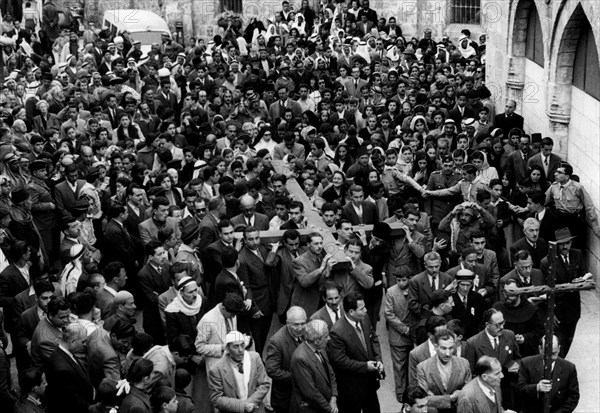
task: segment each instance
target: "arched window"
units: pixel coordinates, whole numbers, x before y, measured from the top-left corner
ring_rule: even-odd
[[[600,100],[600,64],[595,41],[591,26],[586,19],[581,30],[574,62],[573,75],[573,85],[582,90],[596,99]]]
[[[528,17],[526,49],[526,58],[534,62],[543,67],[544,65],[544,46],[540,20],[536,7],[532,6]]]

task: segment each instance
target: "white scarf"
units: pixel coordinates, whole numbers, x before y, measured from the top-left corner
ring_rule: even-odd
[[[177,295],[173,301],[165,307],[165,312],[174,313],[180,312],[188,316],[194,316],[198,314],[201,308],[202,304],[202,297],[199,295],[197,296],[195,301],[191,304],[186,303],[181,296],[181,292],[178,291]]]

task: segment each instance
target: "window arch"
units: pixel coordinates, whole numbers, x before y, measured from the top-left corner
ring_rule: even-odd
[[[589,22],[586,18],[582,25],[574,61],[573,76],[572,82],[574,86],[582,90],[596,99],[600,100],[600,64],[595,39]]]
[[[532,6],[529,13],[527,27],[527,34],[525,54],[526,58],[543,67],[544,65],[544,46],[543,37],[539,15],[535,6]]]

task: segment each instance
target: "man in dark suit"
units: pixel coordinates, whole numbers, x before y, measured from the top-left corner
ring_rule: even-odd
[[[495,116],[493,124],[493,128],[498,128],[502,129],[504,136],[508,136],[511,129],[517,128],[523,130],[524,121],[523,117],[515,113],[516,106],[516,102],[513,100],[508,100],[505,107],[505,112]]]
[[[546,180],[554,183],[556,170],[560,167],[562,161],[561,157],[553,153],[552,154],[553,144],[553,140],[549,137],[542,138],[541,149],[542,151],[528,159],[528,168],[535,166],[541,167],[544,172]]]
[[[454,302],[452,309],[452,318],[461,320],[464,326],[464,339],[466,340],[479,332],[482,319],[483,313],[487,307],[485,300],[479,293],[473,290],[473,285],[475,278],[475,274],[470,269],[461,269],[456,273],[455,278],[457,282],[457,289],[452,295]]]
[[[299,103],[289,98],[289,94],[288,85],[282,82],[279,86],[277,91],[279,99],[271,104],[269,108],[269,117],[274,123],[278,119],[282,119],[284,114],[284,110],[291,109],[293,113],[294,117],[298,117],[302,114],[302,109]]]
[[[103,320],[113,314],[115,309],[114,304],[115,297],[119,291],[125,288],[127,283],[129,280],[124,265],[118,261],[109,262],[103,269],[102,272],[105,283],[104,287],[97,292],[96,306],[101,312],[101,316]],[[137,278],[132,275],[131,279]],[[137,287],[137,279],[135,284]]]
[[[207,204],[208,212],[201,221],[199,225],[200,233],[200,242],[197,248],[199,251],[203,251],[207,246],[219,239],[219,227],[218,229],[219,220],[226,216],[226,205],[224,199],[221,197],[216,197],[209,200]]]
[[[575,283],[582,282],[585,272],[582,251],[571,247],[573,237],[567,227],[556,230],[555,234],[557,245],[558,256],[555,261],[555,270],[556,284],[571,283]],[[559,322],[557,333],[561,347],[560,357],[566,357],[572,343],[578,321],[581,315],[581,301],[579,291],[563,293],[556,295],[556,307],[554,313]],[[541,269],[544,279],[547,280],[550,272],[549,267],[549,256],[542,258]]]
[[[543,411],[544,396],[548,396],[550,400],[551,412],[573,413],[578,404],[580,396],[576,365],[559,357],[560,347],[558,338],[553,335],[552,372],[551,380],[543,378],[544,370],[544,337],[539,347],[540,354],[522,358],[517,388],[520,396],[522,413],[537,413]]]
[[[71,323],[64,327],[61,342],[51,355],[45,370],[48,383],[46,393],[47,413],[58,413],[66,411],[77,413],[87,413],[89,407],[94,401],[94,388],[91,383],[85,364],[79,358],[81,353],[85,353],[86,345],[86,329],[80,323]]]
[[[409,304],[409,309],[414,316],[416,320],[420,320],[427,315],[430,305],[431,294],[436,290],[441,289],[445,289],[452,285],[453,280],[447,273],[440,272],[441,262],[441,257],[437,252],[433,251],[424,255],[425,271],[414,276],[410,279],[408,289]]]
[[[166,342],[165,331],[161,322],[158,304],[158,299],[159,295],[168,290],[171,284],[169,275],[168,254],[160,241],[150,241],[145,248],[145,252],[148,257],[148,261],[138,273],[138,277],[145,303],[143,313],[143,328],[146,333],[152,336],[155,344],[163,346]]]
[[[291,305],[303,307],[309,317],[319,308],[319,289],[321,284],[329,275],[333,266],[337,261],[329,254],[325,255],[323,244],[323,236],[319,233],[315,232],[308,235],[308,251],[293,260],[293,268],[297,284],[292,293]]]
[[[170,80],[166,79],[168,80],[161,81],[161,85],[160,90],[156,93],[155,97],[155,101],[158,102],[158,112],[160,113],[165,110],[168,109],[176,110],[177,106],[177,98],[175,94],[170,91],[171,85]]]
[[[547,255],[548,250],[547,241],[539,237],[540,223],[534,218],[527,218],[523,224],[524,237],[519,239],[510,246],[510,255],[514,257],[516,253],[522,250],[525,250],[529,252],[532,258],[533,268],[539,269],[541,260],[545,256]],[[513,263],[516,261],[513,258]]]
[[[534,218],[539,221],[540,225],[539,232],[539,237],[547,241],[555,241],[555,232],[559,227],[559,218],[554,213],[551,208],[545,207],[545,201],[546,197],[544,193],[540,191],[532,191],[527,194],[527,209],[530,211],[526,218]]]
[[[71,217],[71,209],[76,206],[76,204],[79,199],[81,189],[86,182],[87,181],[78,178],[79,172],[76,165],[72,164],[66,166],[64,174],[66,179],[54,187],[54,193],[56,208],[62,218]]]
[[[128,213],[126,208],[122,205],[114,204],[109,207],[108,214],[109,221],[106,226],[104,233],[105,242],[103,244],[103,256],[107,260],[114,261],[118,261],[124,264],[126,269],[126,273],[131,275],[136,274],[139,268],[139,263],[143,258],[143,254],[141,251],[141,243],[133,238],[124,224],[126,222]]]
[[[454,120],[457,129],[460,131],[462,130],[462,120],[469,118],[476,118],[475,113],[467,105],[468,100],[466,91],[461,91],[456,92],[456,105],[448,113],[448,118]]]
[[[544,284],[544,278],[542,273],[539,269],[533,268],[533,263],[531,255],[528,250],[522,250],[515,253],[513,260],[515,268],[502,277],[499,282],[499,290],[501,291],[504,287],[505,283],[510,279],[516,279],[524,286],[538,286]]]
[[[323,320],[327,325],[330,330],[333,326],[344,314],[343,308],[340,306],[341,298],[340,294],[342,290],[340,286],[331,280],[326,280],[320,288],[322,298],[325,303],[326,304],[322,307],[309,318],[312,320]]]
[[[208,246],[204,251],[201,251],[202,259],[205,269],[205,279],[211,282],[216,293],[216,297],[210,290],[208,293],[209,299],[214,295],[214,303],[212,302],[209,304],[215,304],[222,301],[225,295],[225,291],[222,289],[217,290],[216,281],[223,268],[222,255],[226,248],[231,248],[235,250],[234,243],[234,229],[231,223],[228,219],[221,219],[218,224],[219,238]],[[237,254],[235,258],[237,261]]]
[[[466,247],[461,253],[458,265],[448,270],[447,273],[452,279],[455,279],[458,272],[462,270],[468,270],[474,273],[477,277],[472,281],[475,285],[475,279],[477,284],[474,289],[480,296],[485,297],[485,299],[490,305],[496,301],[497,288],[499,279],[499,272],[493,273],[488,272],[488,268],[478,262],[477,253],[476,249],[473,247]]]
[[[516,403],[514,392],[514,387],[517,381],[518,376],[520,356],[518,344],[515,338],[515,334],[509,330],[504,330],[504,317],[501,312],[493,308],[486,310],[483,316],[483,320],[485,324],[484,330],[469,339],[465,351],[465,357],[470,363],[472,372],[474,372],[477,361],[482,356],[490,356],[498,359],[502,366],[502,371],[504,375],[501,385],[503,399],[507,408],[513,409]]]
[[[325,350],[329,339],[329,331],[324,321],[320,320],[311,320],[306,326],[305,341],[298,346],[291,359],[291,373],[292,387],[291,410],[295,412],[318,413],[328,413],[338,411],[337,405],[338,391],[336,377]]]
[[[380,413],[380,406],[376,391],[380,387],[379,380],[383,367],[378,337],[372,328],[368,317],[363,296],[359,293],[351,293],[344,297],[343,302],[345,314],[332,328],[328,352],[339,386],[339,408],[341,412],[356,413]]]
[[[277,303],[276,312],[281,323],[284,324],[286,320],[286,313],[291,304],[292,294],[297,285],[293,267],[293,260],[300,256],[307,249],[304,247],[300,248],[300,234],[296,229],[285,230],[282,236],[283,248],[279,248],[277,255],[276,270],[274,273],[275,279],[273,280],[276,287],[278,286]]]
[[[532,155],[530,147],[530,137],[526,135],[520,137],[518,149],[510,153],[507,158],[505,170],[511,172],[516,183],[520,182],[525,178],[529,176],[528,163]]]
[[[231,219],[231,223],[235,229],[239,227],[254,227],[260,231],[267,231],[269,228],[269,219],[266,215],[256,212],[256,201],[251,195],[243,195],[240,200],[240,208],[242,212]]]
[[[145,191],[135,183],[129,185],[126,192],[127,198],[127,219],[124,224],[129,231],[130,235],[140,239],[139,224],[149,218],[146,213],[146,209],[143,202]]]
[[[17,241],[11,248],[11,255],[14,254],[13,263],[7,266],[0,274],[0,305],[3,309],[5,317],[5,331],[11,334],[15,332],[15,328],[20,315],[15,312],[15,296],[30,287],[29,282],[24,276],[21,269],[26,270],[29,255],[27,252],[29,248],[24,241]]]
[[[276,413],[287,413],[291,411],[290,406],[292,394],[292,384],[291,363],[292,355],[304,338],[304,333],[307,319],[305,311],[299,307],[290,307],[286,317],[287,321],[285,326],[281,327],[271,338],[267,345],[265,365],[267,373],[272,380],[271,406],[275,409]]]
[[[252,291],[253,297],[253,302],[257,309],[252,314],[251,326],[256,350],[261,355],[266,342],[272,319],[274,309],[275,297],[275,293],[271,279],[273,270],[276,263],[276,258],[275,249],[268,251],[260,242],[260,231],[254,227],[247,227],[244,231],[244,245],[239,254],[239,258],[240,266],[238,270],[241,279],[248,280],[248,288]]]
[[[22,371],[30,367],[31,361],[28,350],[30,348],[33,335],[38,324],[44,313],[48,312],[48,304],[56,291],[53,284],[46,280],[38,280],[33,286],[35,293],[35,305],[27,309],[21,313],[18,321],[15,327],[15,332],[13,336],[13,346],[18,370]]]
[[[436,351],[436,355],[418,364],[417,369],[417,377],[418,385],[427,391],[430,395],[428,406],[436,408],[439,413],[447,413],[456,412],[457,400],[462,388],[471,380],[471,373],[469,363],[466,359],[454,355],[456,340],[455,334],[447,329],[441,329],[435,333],[434,340],[434,344]],[[441,375],[443,370],[446,375]]]
[[[353,185],[349,190],[351,198],[351,201],[344,206],[342,210],[342,218],[350,221],[354,225],[373,225],[379,222],[379,218],[377,208],[373,203],[364,200],[364,193],[363,188],[357,185]]]

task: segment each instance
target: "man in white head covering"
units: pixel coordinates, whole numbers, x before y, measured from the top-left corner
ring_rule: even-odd
[[[246,350],[250,338],[238,331],[231,331],[226,335],[225,344],[225,354],[214,366],[209,372],[208,382],[211,400],[215,408],[222,412],[248,412],[265,413],[264,400],[270,388],[270,381],[266,373],[264,366],[258,353]]]

